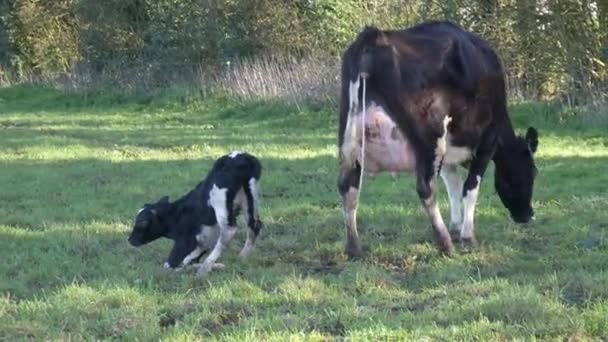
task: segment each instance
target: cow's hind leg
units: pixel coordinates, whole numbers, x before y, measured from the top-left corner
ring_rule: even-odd
[[[436,240],[441,251],[450,257],[454,252],[454,248],[449,234],[441,215],[438,204],[437,198],[436,175],[434,170],[433,163],[420,163],[417,168],[417,184],[416,189],[425,209],[431,220]],[[422,160],[422,158],[418,158],[418,160]]]
[[[449,232],[453,240],[459,240],[460,238],[462,227],[462,201],[463,181],[460,175],[458,174],[456,165],[444,165],[441,169],[441,176],[446,187],[449,198],[450,208],[450,217]]]
[[[346,234],[346,241],[345,250],[348,257],[352,259],[361,256],[362,252],[358,237],[357,224],[357,214],[359,191],[359,182],[361,175],[361,170],[358,163],[349,167],[342,164],[338,181],[338,190],[342,199],[342,205]]]

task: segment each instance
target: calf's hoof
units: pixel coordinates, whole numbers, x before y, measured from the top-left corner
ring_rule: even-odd
[[[225,265],[221,263],[212,263],[214,264],[208,263],[202,263],[198,268],[197,272],[197,276],[203,277],[210,273],[213,270],[223,270],[225,267]]]
[[[215,263],[214,265],[213,263],[212,270],[221,270],[225,269],[225,265],[221,263]]]
[[[197,270],[196,275],[200,277],[203,277],[209,274],[213,268],[213,264],[206,263],[202,263]]]

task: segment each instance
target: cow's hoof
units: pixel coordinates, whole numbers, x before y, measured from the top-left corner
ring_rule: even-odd
[[[461,231],[460,230],[450,229],[449,232],[451,239],[454,242],[459,242],[460,240]]]
[[[455,249],[451,243],[449,247],[446,247],[442,246],[441,249],[441,253],[446,256],[449,257],[450,257],[454,256],[455,252]]]
[[[446,238],[439,240],[439,248],[442,254],[449,257],[453,256],[455,252],[454,246],[451,241],[450,239]]]
[[[458,242],[460,240],[461,232],[461,228],[462,230],[461,224],[451,222],[449,226],[449,233],[452,241],[454,242]]]
[[[462,238],[460,239],[461,245],[464,251],[469,252],[478,247],[478,244],[475,238],[473,237],[469,238]]]

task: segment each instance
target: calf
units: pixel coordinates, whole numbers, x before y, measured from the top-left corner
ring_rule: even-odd
[[[137,213],[133,229],[128,239],[129,243],[136,247],[143,245],[162,237],[174,240],[174,245],[164,266],[168,268],[176,268],[187,265],[200,258],[203,253],[210,251],[210,253],[198,269],[198,274],[206,274],[212,269],[221,265],[216,263],[222,252],[237,231],[236,220],[241,211],[246,219],[248,228],[247,239],[239,255],[244,261],[251,252],[262,226],[258,210],[259,183],[262,168],[258,159],[250,154],[238,152],[233,152],[218,159],[214,164],[204,180],[191,191],[172,203],[166,195],[155,203],[144,205]]]
[[[447,254],[454,253],[450,234],[468,246],[475,245],[473,218],[481,181],[490,161],[495,163],[495,187],[500,198],[516,222],[528,222],[534,218],[531,203],[536,169],[533,157],[538,145],[537,131],[530,126],[524,138],[516,135],[507,112],[504,73],[499,58],[485,40],[448,22],[429,22],[403,30],[383,30],[373,27],[365,27],[343,54],[341,80],[341,96],[338,133],[340,160],[338,188],[342,198],[346,231],[346,253],[353,258],[361,253],[356,225],[356,217],[362,173],[391,172],[415,172],[417,192],[432,224],[440,249]],[[438,208],[436,179],[439,174],[444,180],[450,200],[450,231],[449,233]],[[468,168],[467,176],[464,180],[456,173],[459,166]]]

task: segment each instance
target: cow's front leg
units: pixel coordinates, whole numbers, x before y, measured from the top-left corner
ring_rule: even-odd
[[[450,217],[449,232],[453,240],[459,240],[462,229],[462,201],[463,181],[460,175],[458,174],[456,165],[444,165],[441,169],[441,176],[446,187],[449,198],[450,208]]]
[[[357,227],[357,214],[359,191],[359,182],[361,175],[361,170],[359,164],[355,163],[356,164],[351,166],[345,165],[341,165],[340,173],[337,186],[342,200],[342,205],[346,235],[346,240],[345,249],[347,256],[351,259],[353,259],[361,256],[362,250],[359,241]]]
[[[496,144],[496,139],[493,131],[488,131],[483,137],[474,157],[471,161],[468,174],[464,183],[462,195],[463,199],[463,206],[464,212],[463,225],[460,237],[461,242],[465,248],[471,248],[477,246],[477,242],[474,231],[474,223],[475,207],[477,202],[481,180],[494,153]]]
[[[441,215],[438,204],[437,198],[436,179],[436,175],[434,171],[433,162],[429,163],[420,163],[417,169],[417,185],[416,189],[425,209],[431,220],[436,240],[441,251],[445,254],[449,256],[453,255],[454,249],[450,236]]]
[[[471,248],[477,245],[474,232],[474,218],[475,208],[481,183],[481,176],[470,174],[464,185],[463,193],[464,215],[463,228],[460,235],[461,242],[465,248]]]

